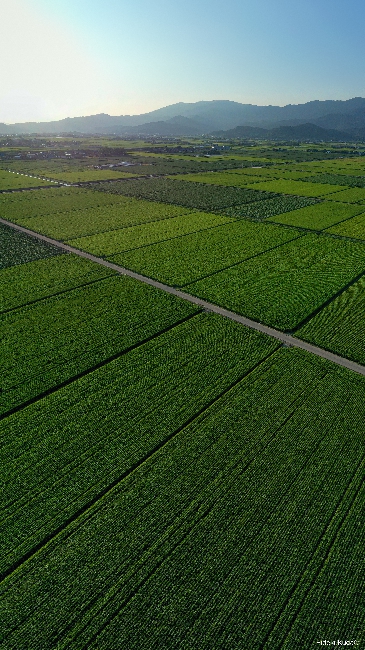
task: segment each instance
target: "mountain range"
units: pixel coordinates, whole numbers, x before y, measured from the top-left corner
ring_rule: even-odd
[[[300,140],[353,140],[365,138],[365,98],[357,97],[347,100],[310,101],[304,104],[280,106],[260,106],[225,100],[202,101],[193,103],[181,102],[139,115],[112,116],[105,114],[68,118],[56,121],[44,122],[30,122],[11,124],[0,124],[0,135],[23,134],[44,134],[53,135],[65,133],[86,134],[161,136],[197,136],[202,134],[223,137],[258,138]]]

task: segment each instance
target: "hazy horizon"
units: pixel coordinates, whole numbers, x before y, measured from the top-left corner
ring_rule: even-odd
[[[365,95],[364,75],[359,62],[364,60],[365,47],[362,30],[365,7],[359,0],[349,0],[346,5],[339,0],[308,0],[304,5],[294,0],[256,0],[254,6],[247,0],[186,0],[182,6],[163,0],[142,0],[135,6],[124,0],[105,0],[102,6],[98,0],[52,0],[51,4],[43,0],[0,0],[3,29],[0,50],[5,64],[0,73],[0,122],[7,123],[49,121],[105,113],[111,115],[138,115],[179,102],[192,103],[199,101],[228,100],[245,104],[285,106],[317,100],[344,100]]]

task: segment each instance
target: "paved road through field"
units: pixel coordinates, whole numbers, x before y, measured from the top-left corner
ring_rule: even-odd
[[[299,348],[317,356],[323,358],[357,373],[365,376],[365,366],[316,346],[271,327],[245,317],[226,309],[165,284],[88,253],[23,227],[0,218],[1,223],[21,232],[37,238],[55,246],[67,252],[72,253],[109,268],[123,275],[126,275],[144,283],[152,286],[197,305],[206,310],[215,313],[279,340],[286,346]]]

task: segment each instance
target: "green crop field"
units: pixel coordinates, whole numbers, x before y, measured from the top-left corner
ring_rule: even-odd
[[[180,176],[177,180],[207,184],[219,186],[243,187],[254,182],[249,176],[238,174],[215,172],[211,172],[203,174],[197,174],[197,173]],[[169,177],[173,179],[175,177]]]
[[[269,220],[278,223],[316,230],[322,230],[340,222],[344,221],[361,212],[365,211],[365,207],[356,206],[338,202],[324,201],[323,202],[290,212],[283,214],[278,214]]]
[[[90,169],[77,171],[61,172],[57,173],[49,172],[49,178],[69,183],[90,182],[104,180],[113,180],[116,178],[128,178],[139,175],[141,174],[140,167],[135,167],[131,172],[123,171],[112,169]]]
[[[19,223],[26,219],[43,215],[56,214],[94,207],[99,207],[119,205],[127,201],[121,196],[106,195],[100,192],[94,192],[90,190],[73,187],[61,187],[44,190],[41,190],[10,194],[0,194],[0,217],[12,221]]]
[[[365,330],[365,278],[363,277],[351,286],[295,333],[300,338],[306,340],[340,355],[365,364],[365,350],[364,346]]]
[[[51,257],[60,254],[60,250],[55,247],[20,232],[16,231],[10,227],[0,223],[0,270],[3,269],[35,260]]]
[[[8,419],[3,428],[6,460],[15,469],[2,497],[9,518],[2,559],[4,568],[29,549],[30,558],[3,582],[1,596],[7,615],[2,628],[9,650],[27,650],[31,647],[146,650],[150,648],[190,648],[267,647],[276,650],[310,646],[330,628],[337,638],[349,623],[348,606],[352,612],[351,631],[355,638],[362,632],[364,620],[360,588],[353,594],[354,569],[361,558],[364,448],[357,429],[364,417],[364,381],[299,352],[283,349],[264,361],[242,360],[242,355],[257,348],[257,335],[235,334],[241,357],[232,361],[233,326],[220,333],[192,330],[198,319],[187,324],[101,370],[50,397],[41,411],[38,404]],[[189,423],[192,401],[203,411]],[[34,433],[30,438],[24,431],[24,417]],[[166,346],[169,363],[166,374],[162,370]],[[356,588],[363,573],[360,567],[356,571]],[[88,411],[83,410],[80,398],[88,400]],[[38,482],[29,464],[38,466]],[[57,464],[59,481],[51,470]],[[343,605],[343,593],[352,597]],[[149,405],[155,402],[157,407],[151,414]]]
[[[303,180],[314,183],[327,183],[333,185],[342,185],[350,187],[365,187],[365,177],[361,176],[357,176],[331,173],[322,173],[315,176],[311,176]]]
[[[10,416],[0,424],[3,453],[8,461],[18,466],[6,494],[2,493],[12,523],[7,529],[6,539],[2,537],[1,573],[36,545],[117,478],[132,469],[176,431],[231,387],[278,347],[278,342],[210,314],[198,314],[147,342],[133,332],[133,325],[129,326],[130,335],[141,343],[125,354],[26,409]],[[180,308],[180,317],[187,314],[186,305],[171,299],[172,313]],[[16,483],[18,487],[16,502],[11,498]],[[160,313],[159,317],[173,325],[173,321]],[[59,466],[57,476],[52,470],[53,462]],[[33,423],[24,429],[24,418]],[[36,475],[31,466],[39,468]],[[27,500],[32,493],[31,505]],[[193,316],[193,307],[188,310]],[[25,452],[19,455],[21,447]]]
[[[280,247],[188,285],[186,290],[207,300],[269,325],[288,331],[292,330],[355,277],[359,274],[365,272],[365,245],[309,234]]]
[[[97,207],[91,207],[80,210],[73,210],[63,213],[53,213],[32,217],[16,217],[11,220],[25,226],[30,229],[60,240],[86,236],[117,229],[191,213],[191,211],[186,208],[119,196],[115,204],[108,204]],[[95,205],[99,203],[96,196]],[[103,196],[112,196],[99,194]]]
[[[178,238],[112,256],[111,260],[128,268],[166,283],[181,286],[235,264],[250,257],[256,256],[264,251],[281,245],[303,234],[296,231],[264,224],[257,224],[241,221],[231,223],[188,235],[183,238]]]
[[[43,186],[49,186],[53,184],[48,181],[43,180],[39,178],[35,178],[22,174],[17,174],[13,172],[5,170],[0,170],[0,191],[11,190],[34,187]]]
[[[22,306],[75,288],[106,277],[114,272],[104,267],[99,266],[79,257],[69,254],[62,254],[37,260],[2,269],[0,273],[0,312],[9,311]]]
[[[114,230],[100,234],[74,239],[67,240],[69,244],[75,247],[92,253],[96,255],[108,256],[112,254],[146,246],[161,241],[167,240],[203,230],[220,226],[231,221],[229,218],[213,214],[196,212],[191,214],[185,214],[170,218],[139,225]]]
[[[125,276],[118,276],[96,281],[9,312],[1,315],[2,344],[6,354],[1,363],[1,393],[0,398],[1,412],[5,412],[111,357],[146,339],[195,312],[196,307]]]
[[[358,203],[362,204],[365,203],[365,188],[351,188],[349,189],[345,189],[330,195],[329,198],[332,201],[336,201],[352,203]]]
[[[265,192],[273,192],[287,194],[294,194],[299,196],[312,197],[319,197],[336,193],[343,189],[342,186],[316,183],[312,183],[304,181],[288,180],[277,180],[273,180],[257,183],[249,186]]]
[[[57,240],[53,246],[0,224],[0,313],[2,340],[0,360],[0,491],[2,531],[0,542],[0,646],[6,650],[308,650],[324,641],[361,646],[365,628],[364,588],[365,448],[365,143],[309,142],[199,138],[91,136],[74,133],[64,137],[28,134],[0,138],[0,217]],[[41,188],[40,176],[61,180]],[[1,191],[3,182],[20,188],[24,191]],[[60,242],[67,242],[77,253],[65,253]],[[87,259],[89,252],[105,259],[97,262]],[[126,267],[118,272],[104,260]]]
[[[151,200],[175,204],[206,211],[218,210],[232,205],[248,203],[272,197],[272,192],[264,192],[236,187],[228,187],[210,186],[199,183],[194,183],[173,178],[152,178],[110,183],[103,185],[95,185],[94,188],[102,191]]]
[[[293,215],[292,211],[296,210],[303,211],[299,209],[318,203],[316,199],[295,196],[279,195],[272,198],[242,205],[236,205],[232,207],[222,209],[221,213],[237,219],[244,218],[256,221],[261,221],[275,215],[279,215],[288,212]]]
[[[343,236],[363,240],[365,240],[365,215],[362,211],[362,214],[361,214],[329,228],[327,232]]]

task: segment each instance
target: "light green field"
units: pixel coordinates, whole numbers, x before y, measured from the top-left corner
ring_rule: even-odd
[[[117,263],[148,276],[169,284],[180,286],[216,272],[251,257],[296,238],[302,235],[293,229],[287,229],[262,223],[252,223],[242,220],[231,223],[163,242],[115,255],[110,259]]]
[[[90,283],[113,274],[111,270],[70,254],[61,254],[50,258],[27,262],[10,268],[0,270],[0,312],[14,309],[26,304]]]
[[[334,226],[328,229],[328,232],[338,235],[358,239],[365,240],[365,214],[361,214]]]
[[[228,217],[222,217],[214,214],[198,213],[186,214],[171,218],[140,225],[114,230],[93,236],[67,240],[73,246],[92,253],[96,255],[106,256],[116,253],[141,247],[161,241],[167,240],[189,234],[195,232],[219,226],[232,220]]]
[[[282,214],[271,217],[267,220],[278,223],[317,230],[322,230],[332,225],[349,218],[361,212],[365,211],[365,207],[355,206],[344,203],[340,203],[325,201],[320,203]]]
[[[25,175],[26,174],[18,174],[4,170],[0,170],[0,191],[34,187],[43,186],[49,186],[53,184],[51,182]]]
[[[64,172],[55,173],[51,172],[45,174],[50,178],[71,183],[107,180],[113,180],[117,178],[128,178],[139,175],[141,174],[140,167],[135,167],[136,171],[132,172],[108,170],[88,170]]]
[[[114,198],[109,194],[100,193],[95,193],[94,203],[98,203],[99,194],[104,200],[105,204],[98,207],[72,211],[60,214],[52,214],[29,218],[17,218],[12,220],[32,230],[60,240],[90,235],[146,222],[154,221],[184,214],[192,213],[191,211],[182,207],[162,204],[121,196],[111,205],[107,204],[108,197]]]
[[[191,284],[186,287],[187,291],[204,299],[276,328],[291,331],[323,304],[358,275],[365,272],[365,245],[358,243],[310,234],[282,246]]]
[[[352,285],[296,332],[297,337],[311,342],[319,346],[365,365],[365,348],[364,344],[365,336],[365,280],[363,276],[359,281]]]
[[[352,203],[365,203],[365,188],[360,188],[354,187],[356,188],[351,188],[340,191],[333,194],[329,197],[331,201],[338,201]]]

